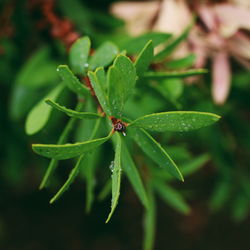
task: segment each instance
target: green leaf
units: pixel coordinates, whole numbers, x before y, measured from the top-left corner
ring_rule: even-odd
[[[164,59],[172,53],[173,53],[176,48],[186,39],[189,33],[189,32],[193,25],[192,24],[188,26],[180,36],[179,36],[170,43],[162,50],[155,56],[155,60],[158,61],[164,60]]]
[[[110,179],[105,183],[105,184],[98,196],[98,200],[101,201],[102,201],[111,193],[112,189],[112,183]]]
[[[32,147],[33,149],[36,153],[45,157],[52,158],[59,160],[67,159],[72,158],[89,151],[99,146],[108,140],[112,136],[111,132],[107,137],[97,139],[88,141],[71,144],[58,145],[56,144],[33,144]]]
[[[170,34],[158,32],[150,32],[152,33],[148,33],[141,35],[141,36],[129,39],[122,47],[122,49],[126,50],[128,54],[135,54],[139,53],[145,44],[150,40],[152,40],[153,44],[153,47],[155,47],[160,44],[167,41],[172,35]]]
[[[88,58],[90,50],[91,43],[89,38],[87,37],[83,37],[81,38],[80,38],[74,43],[70,49],[69,56],[70,64],[72,69],[75,74],[78,74],[85,75],[86,72],[88,67]]]
[[[181,195],[175,190],[169,186],[158,180],[153,183],[155,189],[162,199],[172,207],[181,213],[185,214],[189,214],[190,212],[190,208]]]
[[[142,203],[147,209],[148,207],[148,200],[146,192],[140,176],[136,166],[125,144],[123,143],[122,165],[124,171],[131,183],[135,191]]]
[[[143,224],[144,230],[143,249],[146,250],[152,250],[154,245],[155,237],[156,217],[156,203],[153,190],[152,185],[151,183],[148,183],[147,187],[149,202],[149,209],[146,209],[144,213]]]
[[[185,57],[181,58],[180,58],[173,60],[170,61],[165,64],[168,68],[173,69],[180,69],[190,67],[194,65],[196,59],[196,55],[195,54],[191,54]]]
[[[68,67],[67,65],[62,65],[58,66],[57,70],[59,74],[62,79],[64,84],[71,90],[77,94],[84,96],[89,95],[89,89],[82,84],[78,79],[72,72]]]
[[[152,44],[152,40],[150,40],[144,47],[137,58],[134,64],[136,69],[137,74],[139,77],[143,75],[145,73],[153,59],[154,53],[154,49]]]
[[[172,175],[178,179],[182,181],[184,181],[183,176],[174,162],[164,149],[163,149],[159,143],[155,141],[153,137],[150,136],[147,132],[142,129],[128,129],[128,135],[132,135],[131,136],[143,151],[145,153],[157,164],[162,168],[169,172]]]
[[[210,201],[210,209],[213,211],[217,211],[221,209],[230,198],[232,193],[232,181],[227,179],[226,180],[222,179],[224,180],[220,181],[219,182],[215,187],[213,192],[212,197]]]
[[[182,78],[187,77],[204,74],[207,73],[207,70],[203,69],[193,69],[191,70],[179,71],[161,72],[148,72],[143,75],[143,78],[147,79],[158,80],[169,78]]]
[[[52,107],[57,110],[61,111],[71,117],[77,118],[80,119],[97,119],[101,117],[99,114],[90,112],[81,112],[70,109],[63,106],[49,99],[46,99],[45,102]]]
[[[35,105],[28,115],[25,125],[25,130],[28,135],[30,135],[34,134],[38,132],[46,125],[48,120],[51,113],[52,108],[45,103],[44,100],[50,98],[48,99],[56,100],[59,95],[63,89],[65,87],[61,84],[60,84],[47,94],[39,103]]]
[[[105,72],[103,68],[97,68],[95,72],[88,72],[88,76],[90,80],[92,86],[95,92],[97,98],[102,108],[107,115],[111,115],[111,113],[109,105],[108,98],[105,91],[106,79]]]
[[[115,151],[115,155],[114,164],[112,172],[112,195],[111,210],[106,221],[106,223],[108,223],[115,210],[116,206],[117,206],[120,193],[121,174],[121,161],[122,143],[120,134],[116,133],[116,140],[115,142],[116,146]]]
[[[118,54],[119,50],[116,45],[111,42],[106,42],[103,44],[98,48],[90,59],[89,62],[89,68],[90,70],[94,70],[99,67],[104,67],[109,65],[114,59],[117,54]]]
[[[175,111],[171,112],[165,112],[152,114],[141,117],[135,120],[128,125],[131,127],[139,127],[148,130],[159,132],[171,131],[176,132],[185,132],[194,130],[211,125],[220,119],[220,116],[210,113],[205,112],[183,111]]]
[[[60,198],[63,194],[69,187],[71,184],[75,179],[78,174],[80,169],[83,164],[85,155],[84,154],[80,156],[76,164],[76,165],[71,171],[67,180],[64,184],[59,190],[54,197],[50,200],[50,204],[51,204]]]
[[[185,177],[194,173],[199,170],[202,166],[207,163],[210,158],[211,157],[207,154],[204,154],[199,156],[194,159],[193,159],[189,162],[182,165],[181,170],[182,173]]]
[[[58,165],[58,160],[54,159],[51,159],[49,165],[43,178],[39,187],[39,189],[41,189],[48,186],[49,181]],[[71,117],[67,123],[67,124],[63,130],[63,131],[58,140],[57,144],[62,144],[66,142],[68,138],[69,134],[73,127],[77,119],[72,117]],[[83,102],[79,102],[76,107],[76,111],[80,110],[82,109],[84,104]]]
[[[122,114],[126,100],[132,95],[136,81],[137,75],[136,77],[136,72],[135,68],[133,64],[129,58],[123,55],[118,55],[114,62],[114,64],[109,68],[108,73],[108,78],[109,92],[108,94],[110,106],[112,111],[111,114],[112,115],[116,117],[120,117]]]

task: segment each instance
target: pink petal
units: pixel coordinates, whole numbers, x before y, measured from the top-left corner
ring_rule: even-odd
[[[220,23],[220,33],[225,37],[229,37],[236,33],[238,29],[246,29],[250,30],[250,9],[245,7],[240,6],[231,4],[216,4],[213,9]]]
[[[200,17],[209,30],[216,30],[218,25],[216,18],[215,12],[214,12],[213,8],[212,8],[207,5],[200,5],[197,10]]]
[[[151,1],[149,2],[120,2],[112,4],[110,10],[112,14],[126,22],[126,27],[129,33],[133,35],[138,35],[148,30],[151,28],[152,22],[158,11],[159,10],[160,2],[156,1]]]
[[[183,32],[184,29],[191,23],[192,17],[191,13],[185,1],[183,0],[163,0],[161,6],[160,5],[160,10],[157,21],[156,22],[154,26],[154,30],[170,33],[175,34],[173,35],[178,35]]]
[[[231,78],[231,71],[230,67],[229,60],[227,53],[223,51],[221,51],[214,55],[212,66],[212,95],[215,103],[221,105],[225,102],[228,96],[230,88]]]

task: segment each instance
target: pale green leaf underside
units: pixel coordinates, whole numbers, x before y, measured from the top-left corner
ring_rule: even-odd
[[[106,221],[106,223],[108,223],[112,216],[118,203],[118,201],[120,193],[121,173],[121,161],[122,143],[120,134],[116,133],[116,143],[114,165],[114,167],[112,175],[112,195],[111,210]]]
[[[99,114],[90,112],[81,112],[70,109],[63,106],[49,99],[46,99],[45,102],[49,105],[55,109],[60,111],[68,115],[68,116],[80,119],[97,119],[101,117]]]
[[[143,75],[146,71],[148,68],[153,59],[154,53],[154,49],[152,44],[152,40],[150,40],[144,47],[138,56],[134,64],[136,69],[137,74],[139,77]]]
[[[55,101],[63,89],[64,85],[60,84],[51,91],[36,105],[33,108],[28,115],[25,125],[25,130],[28,135],[30,135],[34,134],[38,132],[46,125],[48,120],[51,113],[52,108],[45,103],[44,100],[48,98]]]
[[[124,107],[125,103],[129,97],[130,97],[133,92],[136,81],[137,76],[136,75],[136,70],[133,64],[129,58],[123,55],[118,55],[114,62],[114,64],[109,68],[108,73],[108,81],[109,91],[108,95],[111,111],[111,115],[115,116],[116,117],[120,117],[122,114]]]
[[[89,62],[89,68],[90,70],[94,70],[99,67],[104,67],[109,65],[114,59],[117,54],[118,54],[119,50],[116,45],[111,42],[105,42],[98,48],[90,59]]]
[[[71,144],[58,145],[54,144],[33,144],[32,147],[33,149],[36,153],[45,157],[52,158],[59,160],[67,159],[72,158],[89,151],[99,146],[105,142],[110,138],[112,134],[111,133],[106,137],[88,141]]]
[[[64,84],[71,90],[77,94],[84,96],[89,95],[89,89],[82,84],[78,79],[72,72],[67,65],[61,65],[59,66],[58,66],[57,70],[59,74],[62,79]]]
[[[165,170],[178,179],[182,181],[184,181],[183,177],[180,171],[174,162],[164,149],[163,149],[159,143],[155,141],[153,137],[146,132],[145,130],[141,129],[134,129],[130,128],[132,129],[128,129],[128,135],[131,134],[131,136],[140,147],[143,151],[145,153],[160,167]]]
[[[136,193],[144,206],[147,208],[149,207],[148,202],[148,200],[146,192],[140,176],[136,166],[126,146],[126,145],[123,144],[122,164],[123,169],[125,173],[130,181]]]
[[[205,69],[192,69],[183,71],[178,71],[160,72],[148,72],[143,75],[143,78],[155,80],[157,80],[169,78],[181,78],[193,76],[198,75],[206,74],[208,71]]]
[[[71,67],[74,73],[84,75],[88,67],[88,59],[90,48],[91,43],[89,38],[88,37],[84,37],[79,39],[71,46],[69,53],[69,58]]]
[[[108,98],[105,91],[104,87],[106,84],[106,78],[104,69],[101,67],[99,68],[97,68],[95,72],[88,72],[88,76],[90,80],[92,86],[94,90],[98,100],[102,108],[107,115],[111,115],[111,113],[109,105]]]
[[[139,127],[148,130],[159,132],[169,131],[178,132],[185,132],[194,130],[211,125],[220,119],[220,116],[210,113],[204,112],[182,111],[176,111],[172,112],[165,112],[152,114],[141,117],[135,120],[128,125],[131,127]]]
[[[169,186],[158,180],[153,183],[154,187],[163,200],[173,208],[180,212],[180,213],[187,214],[190,212],[190,208],[184,199],[179,192]]]

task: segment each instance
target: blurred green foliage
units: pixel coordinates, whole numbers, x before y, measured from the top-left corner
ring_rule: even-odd
[[[153,133],[153,135],[166,151],[175,161],[185,178],[185,184],[178,183],[167,173],[155,166],[155,161],[149,157],[145,158],[139,145],[134,144],[129,136],[126,144],[132,150],[125,160],[131,164],[131,156],[144,181],[151,176],[160,181],[153,183],[147,182],[146,188],[150,210],[144,212],[144,249],[150,249],[160,236],[162,213],[158,214],[158,221],[155,217],[160,208],[158,197],[170,207],[187,217],[196,212],[196,203],[205,205],[203,214],[211,216],[222,215],[238,223],[244,223],[249,218],[250,196],[250,178],[248,163],[250,142],[249,115],[250,103],[249,94],[250,90],[249,79],[250,73],[241,68],[237,63],[233,61],[233,74],[231,94],[226,104],[218,107],[212,103],[210,92],[210,73],[200,77],[198,85],[185,85],[185,78],[169,78],[161,77],[154,79],[146,76],[137,82],[137,87],[134,92],[133,98],[129,99],[124,109],[126,116],[134,119],[151,113],[176,110],[189,110],[211,112],[221,115],[223,119],[216,125],[198,131],[186,133]],[[67,119],[57,110],[49,109],[51,113],[48,122],[39,133],[30,137],[25,134],[25,121],[29,113],[41,100],[45,100],[49,94],[60,82],[56,69],[59,64],[69,64],[67,49],[62,41],[52,36],[50,24],[41,27],[39,23],[45,19],[40,1],[2,1],[0,5],[1,9],[2,30],[0,38],[0,78],[0,118],[1,157],[0,162],[1,188],[5,194],[1,199],[2,204],[6,203],[5,198],[10,189],[14,197],[19,193],[25,197],[26,193],[36,189],[49,163],[41,157],[37,157],[31,150],[31,143],[37,142],[48,143],[65,143],[67,133],[77,121],[78,125],[67,139],[74,141],[87,141],[94,126],[99,126],[96,134],[99,138],[107,128],[103,125],[95,125],[95,120],[71,121],[69,126],[64,129]],[[178,48],[178,44],[185,38],[186,33],[176,39],[169,34],[150,33],[138,38],[132,38],[125,32],[122,22],[107,14],[110,1],[68,1],[60,0],[55,3],[54,11],[59,18],[66,18],[72,21],[74,29],[81,35],[88,35],[91,39],[93,49],[97,48],[106,41],[116,44],[121,52],[126,50],[128,55],[137,56],[148,40],[152,39],[154,47],[169,39],[169,48],[163,54],[169,58],[158,56],[159,62],[163,64],[166,71],[191,71],[195,55],[192,54],[180,60],[170,60],[171,53]],[[111,192],[110,173],[109,167],[113,157],[112,146],[108,143],[104,147],[94,150],[83,163],[85,167],[79,170],[80,183],[86,182],[86,211],[90,212],[94,199],[105,200]],[[65,161],[49,183],[50,190],[54,191],[63,183],[72,163]],[[68,107],[75,107],[77,101],[71,92],[63,90],[56,101]],[[0,237],[6,249],[8,242],[4,229],[7,223],[4,217],[0,217]],[[81,111],[96,112],[96,103],[90,99]],[[110,57],[107,64],[96,65],[97,59],[92,59],[92,70],[97,67],[110,65],[114,57]],[[133,195],[125,185],[121,191],[121,196]],[[118,209],[126,209],[127,213],[132,213],[130,207],[120,208],[127,202],[121,199]],[[108,50],[116,51],[116,47],[107,42],[103,49],[112,46]],[[105,212],[100,220],[104,220],[109,208],[108,200]],[[23,249],[19,245],[12,249]],[[137,238],[141,237],[141,233],[137,232]],[[158,228],[154,237],[156,223]],[[70,190],[69,194],[73,195],[74,190]],[[128,177],[133,186],[132,177]],[[49,200],[50,191],[45,200]],[[158,249],[166,249],[162,245]],[[64,136],[59,138],[62,131]],[[135,217],[139,221],[143,218]]]

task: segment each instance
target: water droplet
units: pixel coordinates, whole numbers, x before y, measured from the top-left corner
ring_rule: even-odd
[[[110,166],[109,167],[112,173],[113,173],[114,169],[114,161],[111,161]]]
[[[85,62],[84,67],[88,68],[86,67],[89,67],[89,65],[90,64],[86,63]]]

